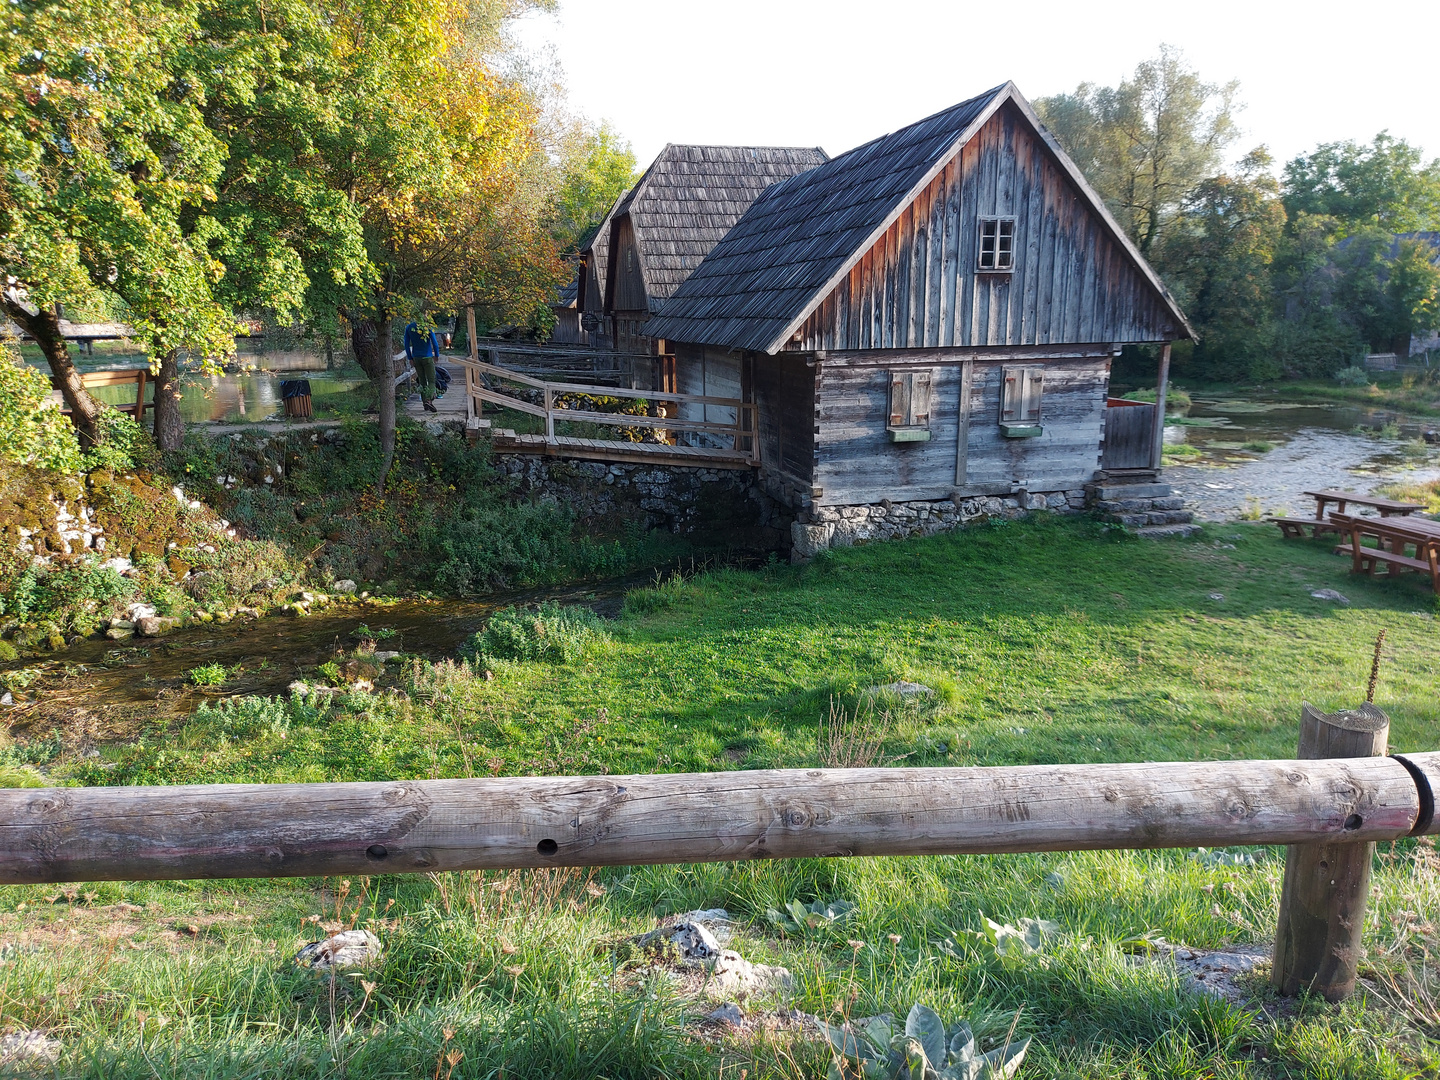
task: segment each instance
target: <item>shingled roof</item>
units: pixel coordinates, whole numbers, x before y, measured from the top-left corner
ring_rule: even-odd
[[[824,163],[829,159],[821,148],[703,146],[668,144],[612,214],[612,222],[628,216],[635,235],[651,312],[657,311],[766,188]]]
[[[1012,83],[1007,83],[840,155],[825,164],[767,189],[667,302],[662,313],[647,324],[647,333],[657,338],[774,353],[779,350],[864,253],[1007,99],[1015,102],[1028,117],[1059,162],[1145,276],[1167,302],[1180,326],[1185,320],[1164,287]]]
[[[619,196],[606,215],[586,240],[581,242],[579,252],[584,263],[594,267],[595,271],[595,279],[600,285],[601,296],[597,298],[586,297],[586,310],[599,311],[603,309],[603,295],[608,263],[608,253],[611,231],[610,224],[619,207],[629,195],[627,191]],[[577,271],[576,286],[577,300],[580,290],[579,274],[585,272],[581,269]]]

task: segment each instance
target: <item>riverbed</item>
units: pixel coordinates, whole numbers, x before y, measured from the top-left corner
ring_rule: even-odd
[[[1286,399],[1281,392],[1258,391],[1245,397],[1197,395],[1188,415],[1165,427],[1166,445],[1187,445],[1199,451],[1199,456],[1183,463],[1168,458],[1163,477],[1200,520],[1221,521],[1263,514],[1313,515],[1314,501],[1302,493],[1307,489],[1334,488],[1367,494],[1395,481],[1424,482],[1440,479],[1440,446],[1426,445],[1421,436],[1440,422],[1410,418],[1392,411]]]

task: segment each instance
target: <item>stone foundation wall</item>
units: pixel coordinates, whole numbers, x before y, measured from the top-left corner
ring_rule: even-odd
[[[791,561],[802,561],[832,547],[845,547],[862,542],[931,535],[953,529],[977,520],[989,518],[1015,518],[1033,510],[1047,509],[1053,512],[1074,513],[1086,509],[1086,492],[1082,489],[1052,492],[1023,492],[1007,496],[954,497],[939,501],[882,502],[868,505],[811,507],[806,520],[796,522],[791,529]]]
[[[786,547],[795,513],[763,490],[754,471],[643,464],[611,464],[496,453],[495,465],[514,479],[520,492],[570,507],[584,524],[604,525],[633,520],[648,529],[662,529],[708,546],[764,551]]]

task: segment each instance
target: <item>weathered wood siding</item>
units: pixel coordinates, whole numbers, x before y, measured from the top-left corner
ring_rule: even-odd
[[[701,346],[679,345],[676,350],[677,393],[714,397],[742,398],[742,358],[729,350]],[[736,408],[696,403],[683,403],[679,406],[681,418],[692,421],[719,424],[734,424],[736,417]],[[695,445],[731,448],[734,440],[729,435],[693,433],[691,439]]]
[[[1154,290],[1114,239],[1013,104],[1006,104],[951,160],[826,298],[786,348],[794,351],[1162,341],[1177,336],[1173,319]],[[1015,268],[1009,272],[978,272],[978,220],[987,217],[1015,218]]]
[[[1154,404],[1107,405],[1102,466],[1106,469],[1147,469],[1154,466]]]
[[[616,313],[642,313],[645,318],[649,317],[650,307],[641,265],[641,256],[629,216],[620,218],[614,223],[610,253],[610,286],[612,293],[608,299],[607,309]]]
[[[1041,424],[1044,433],[1034,438],[1004,438],[999,425],[1002,371],[1011,361],[973,360],[963,483],[956,484],[958,438],[962,421],[960,399],[963,365],[952,355],[932,358],[911,354],[889,360],[873,356],[858,364],[822,362],[818,382],[814,485],[823,489],[819,504],[836,505],[943,498],[953,494],[1001,494],[1020,488],[1044,492],[1078,488],[1093,479],[1099,463],[1109,371],[1109,358],[1025,360],[1026,365],[1043,363],[1045,371]],[[892,443],[886,429],[890,371],[914,367],[932,370],[930,442]]]
[[[759,412],[762,468],[781,473],[807,485],[813,482],[816,443],[815,372],[802,358],[781,355],[757,357],[754,364],[753,389]]]

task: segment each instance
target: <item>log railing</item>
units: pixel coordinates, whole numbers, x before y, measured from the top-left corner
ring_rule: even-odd
[[[1289,844],[1274,979],[1288,994],[1304,987],[1338,1000],[1353,989],[1373,843],[1440,832],[1434,811],[1440,783],[1440,752],[1393,756],[1347,756],[1383,751],[1388,720],[1374,708],[1327,717],[1307,708],[1301,754],[1327,747],[1333,756],[1315,759],[950,768],[811,769],[627,776],[530,777],[317,784],[0,790],[0,884],[111,880],[308,876],[528,867],[629,865],[868,855],[924,855]]]
[[[478,416],[484,402],[539,417],[543,422],[546,444],[557,444],[556,422],[582,422],[619,428],[650,429],[670,441],[677,432],[717,435],[731,440],[731,447],[704,448],[727,457],[742,456],[754,465],[759,462],[758,415],[756,404],[735,398],[633,389],[537,379],[491,363],[472,358],[446,362],[464,367],[469,416]],[[614,413],[567,408],[556,404],[562,395],[580,395],[641,401],[654,406],[658,416]],[[708,406],[734,410],[734,421],[724,422],[691,419],[681,415],[681,407],[688,405]],[[525,397],[501,388],[505,382],[539,392]]]

